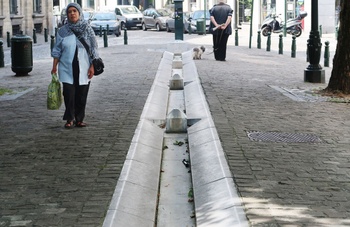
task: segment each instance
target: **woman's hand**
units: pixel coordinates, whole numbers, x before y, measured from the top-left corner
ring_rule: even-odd
[[[55,67],[53,67],[51,71],[51,74],[57,74],[57,68]]]
[[[51,74],[57,74],[57,67],[59,60],[60,59],[54,58],[53,60],[53,64],[51,72]]]
[[[94,75],[94,69],[93,64],[91,64],[88,71],[88,78],[91,79]]]

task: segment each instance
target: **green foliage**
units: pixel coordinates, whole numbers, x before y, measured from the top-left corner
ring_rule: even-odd
[[[3,95],[7,93],[11,94],[12,92],[12,90],[4,88],[0,88],[0,96]]]
[[[246,9],[249,8],[251,9],[252,7],[252,0],[240,0],[239,2],[240,4],[244,4]]]
[[[190,188],[188,193],[188,197],[191,198],[193,198],[193,188]]]
[[[184,143],[181,141],[177,141],[177,140],[172,144],[175,145],[182,146]]]

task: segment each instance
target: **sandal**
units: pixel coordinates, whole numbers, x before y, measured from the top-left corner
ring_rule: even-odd
[[[73,121],[67,121],[65,125],[63,126],[67,129],[69,129],[73,128],[74,124],[73,125]]]
[[[82,122],[76,122],[76,127],[85,127],[88,125],[86,123]]]

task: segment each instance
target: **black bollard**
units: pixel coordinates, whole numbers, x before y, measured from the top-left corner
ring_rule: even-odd
[[[50,46],[51,52],[53,48],[55,43],[55,36],[51,35],[51,41]]]
[[[271,49],[271,34],[269,31],[267,41],[266,51],[270,51]]]
[[[291,53],[291,57],[294,58],[296,57],[296,37],[294,34],[292,37],[292,42]]]
[[[44,36],[45,42],[48,42],[48,32],[47,28],[44,28]]]
[[[124,45],[127,45],[128,43],[127,30],[126,26],[124,29]]]
[[[3,46],[3,42],[4,41],[0,40],[0,68],[3,68],[4,66],[4,55]]]
[[[11,47],[11,41],[10,36],[10,32],[7,32],[7,47]]]
[[[319,25],[319,30],[320,38],[322,38],[322,25]]]
[[[329,41],[327,41],[325,42],[325,46],[324,61],[324,67],[329,67],[329,59],[330,55],[329,50],[329,43],[330,45]]]
[[[279,54],[283,54],[283,36],[281,33],[279,36]]]
[[[108,47],[108,42],[107,31],[105,30],[103,30],[103,35],[104,43],[104,47]]]
[[[102,37],[102,33],[103,33],[102,29],[102,25],[100,25],[99,32],[99,37]]]
[[[257,44],[257,48],[260,49],[261,49],[261,31],[258,31]]]
[[[37,43],[36,30],[34,27],[33,32],[33,43]]]
[[[235,46],[238,46],[239,44],[238,31],[238,29],[235,29]]]

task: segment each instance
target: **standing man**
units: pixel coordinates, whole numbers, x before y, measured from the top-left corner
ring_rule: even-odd
[[[219,0],[219,3],[215,5],[209,10],[210,16],[210,21],[211,19],[209,31],[213,34],[213,41],[214,55],[216,60],[221,61],[226,61],[226,56],[227,42],[229,37],[232,33],[231,23],[233,11],[230,6],[226,4],[226,0]]]

